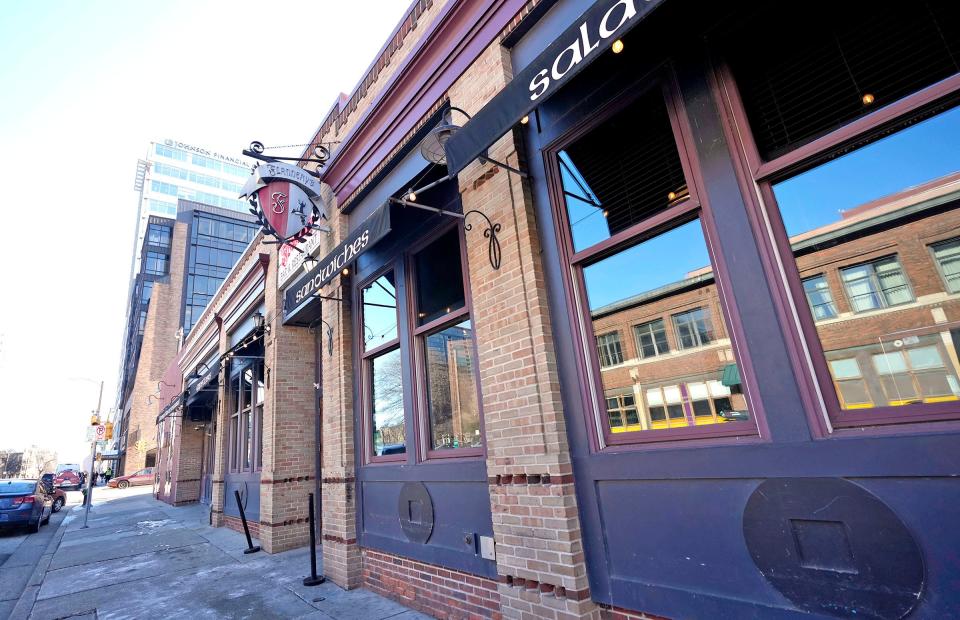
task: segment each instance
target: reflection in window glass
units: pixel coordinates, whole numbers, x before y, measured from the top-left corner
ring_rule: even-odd
[[[397,304],[394,274],[391,270],[363,288],[361,295],[363,307],[364,350],[368,351],[398,338],[397,323]]]
[[[608,238],[681,201],[688,195],[686,182],[662,95],[655,88],[632,105],[595,128],[560,153],[557,161],[572,234],[574,250],[582,250]]]
[[[373,454],[379,456],[405,453],[405,431],[401,361],[400,349],[395,349],[370,359],[370,383],[371,387],[370,400],[372,423]]]
[[[608,423],[613,433],[673,429],[750,419],[735,358],[723,324],[711,312],[720,308],[709,255],[699,220],[690,221],[583,268],[588,303],[601,364],[600,373]],[[637,338],[620,341],[618,334],[633,330]],[[612,347],[610,336],[616,337],[617,348]],[[688,310],[677,312],[677,308],[687,306]]]
[[[960,109],[954,108],[772,186],[800,274],[818,275],[841,283],[844,294],[832,297],[835,320],[817,325],[816,334],[823,349],[841,410],[864,410],[960,400],[957,344],[960,340],[960,300],[949,299],[957,284],[958,248],[954,239],[931,245],[930,239],[960,226],[959,192],[956,188],[960,170]],[[821,318],[805,280],[804,284],[815,320]]]
[[[416,291],[417,299],[417,325],[423,325],[446,314],[464,307],[465,299],[458,229],[451,229],[415,256]]]
[[[606,239],[681,201],[689,194],[665,104],[659,91],[654,90],[623,111],[615,115],[558,154],[558,164],[575,250],[579,251]]]
[[[669,346],[667,342],[666,331],[663,319],[658,319],[634,327],[637,340],[638,351],[641,358],[646,358],[669,353]]]
[[[872,263],[841,269],[841,276],[854,311],[859,312],[907,303],[914,301],[909,285],[896,257],[890,257]]]
[[[949,293],[955,293],[960,292],[960,239],[955,239],[949,241],[937,244],[933,246],[934,255],[943,277],[945,281],[946,289]]]
[[[479,408],[475,380],[471,322],[465,321],[425,337],[425,365],[427,389],[426,397],[429,414],[432,448],[436,450],[470,447],[479,447],[481,443]]]
[[[623,363],[623,355],[618,331],[612,333],[604,334],[596,337],[599,358],[601,367],[607,367]]]
[[[679,349],[686,349],[704,346],[713,341],[713,330],[708,310],[700,308],[673,315],[672,318],[676,332]]]
[[[837,312],[829,286],[825,277],[821,275],[803,280],[803,287],[814,319],[818,321],[835,317]]]

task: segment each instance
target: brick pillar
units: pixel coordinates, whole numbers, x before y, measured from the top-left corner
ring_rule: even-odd
[[[215,426],[214,459],[214,465],[212,476],[211,509],[211,525],[218,527],[225,525],[223,512],[225,503],[225,475],[228,470],[228,426],[230,418],[229,387],[227,370],[222,367],[211,370],[219,373],[219,382],[217,407],[214,413]],[[229,348],[229,342],[225,335],[220,317],[215,317],[219,342],[219,355],[224,355]]]
[[[302,327],[283,327],[277,317],[282,315],[282,292],[277,291],[276,246],[271,246],[271,259],[266,276],[266,319],[272,330],[265,338],[265,363],[266,383],[263,422],[263,446],[260,494],[260,543],[267,552],[274,553],[306,545],[309,541],[308,495],[315,490],[315,387],[314,338],[312,330]]]
[[[357,540],[353,397],[352,316],[350,305],[351,293],[351,277],[340,274],[318,292],[325,296],[339,298],[344,302],[323,300],[322,317],[326,323],[319,326],[323,334],[321,350],[322,384],[322,439],[321,460],[322,474],[321,537],[323,548],[323,574],[342,588],[351,589],[361,586],[362,560]],[[339,243],[347,233],[348,217],[342,216],[332,220],[333,233],[327,236],[320,248],[319,255],[323,256]],[[337,206],[333,204],[330,212],[337,213]]]
[[[177,433],[178,442],[174,447],[174,457],[176,464],[172,471],[173,480],[172,489],[173,495],[171,499],[173,504],[177,505],[196,502],[200,499],[202,449],[205,436],[204,427],[194,422],[181,418],[176,420],[180,428]]]
[[[476,161],[458,175],[464,212],[477,208],[501,226],[502,265],[498,271],[490,267],[481,219],[475,216],[467,220],[474,228],[466,233],[474,322],[479,354],[487,453],[487,463],[503,617],[599,618],[599,608],[590,600],[569,449],[567,442],[536,220],[527,182],[501,168]],[[451,103],[473,114],[511,78],[508,52],[495,43],[480,56],[450,91]],[[490,149],[490,157],[520,168],[514,134],[507,134]]]

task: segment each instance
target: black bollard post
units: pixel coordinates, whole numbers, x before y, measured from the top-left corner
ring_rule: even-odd
[[[239,490],[235,490],[235,497],[239,511],[245,534],[248,545],[248,549],[244,550],[243,554],[251,554],[260,551],[261,547],[252,545],[252,541],[240,496]]]
[[[309,514],[310,536],[310,550],[311,576],[303,578],[303,585],[308,586],[315,586],[324,583],[326,580],[324,576],[318,576],[317,572],[316,557],[315,513],[314,506],[314,493],[309,493]]]

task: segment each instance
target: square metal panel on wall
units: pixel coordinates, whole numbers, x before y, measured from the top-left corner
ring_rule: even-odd
[[[360,510],[359,534],[362,546],[417,559],[426,562],[491,577],[497,573],[495,563],[482,558],[476,542],[478,536],[493,536],[487,481],[432,481],[428,482],[380,481],[360,481],[358,486]],[[420,493],[411,492],[411,487],[422,487]],[[421,495],[425,491],[428,497]]]

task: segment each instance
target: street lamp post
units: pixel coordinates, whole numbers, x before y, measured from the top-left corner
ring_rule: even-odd
[[[91,458],[90,471],[87,482],[87,493],[84,501],[85,507],[83,529],[88,528],[87,524],[90,507],[92,503],[92,491],[95,467],[96,453],[96,447],[97,441],[95,435],[91,443]],[[103,379],[98,382],[92,379],[80,377],[71,377],[70,380],[76,380],[85,381],[96,384],[99,383],[99,391],[97,408],[94,413],[99,424],[104,383]]]

